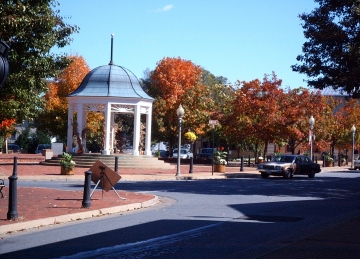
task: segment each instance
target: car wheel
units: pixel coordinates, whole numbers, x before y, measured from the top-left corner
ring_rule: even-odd
[[[308,172],[308,177],[310,178],[314,178],[315,174],[315,170],[313,168],[310,172],[309,174]]]
[[[283,178],[287,179],[291,178],[292,173],[291,170],[292,169],[286,169],[283,175]]]
[[[261,177],[264,178],[268,178],[269,176],[267,173],[263,172],[261,172]]]

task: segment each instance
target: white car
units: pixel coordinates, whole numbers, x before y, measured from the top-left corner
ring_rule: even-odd
[[[184,159],[191,158],[193,157],[193,153],[190,150],[185,148],[181,148],[180,151],[180,158]],[[178,150],[177,148],[173,150],[173,158],[177,158],[178,156]]]
[[[355,159],[354,160],[354,169],[357,170],[355,169],[360,169],[360,156]]]

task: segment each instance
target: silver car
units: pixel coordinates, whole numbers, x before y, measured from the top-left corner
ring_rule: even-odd
[[[295,175],[308,175],[309,178],[314,178],[315,174],[321,172],[320,165],[311,161],[309,157],[301,155],[281,155],[271,158],[273,159],[269,162],[262,163],[257,166],[257,170],[261,173],[261,177],[266,178],[271,175],[282,176],[287,179],[287,178],[291,178]]]
[[[354,160],[354,169],[357,170],[355,169],[360,169],[360,156],[359,156],[355,159]]]
[[[183,159],[191,158],[193,157],[193,153],[188,149],[184,148],[181,148],[180,151],[180,158]],[[178,150],[177,148],[173,150],[173,158],[177,158],[178,156]]]

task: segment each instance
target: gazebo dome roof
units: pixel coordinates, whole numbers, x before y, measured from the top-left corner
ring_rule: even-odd
[[[75,91],[68,95],[68,97],[111,97],[134,98],[142,98],[151,100],[155,100],[144,92],[142,88],[138,79],[131,71],[124,67],[111,64],[107,65],[101,66],[90,71],[85,77],[80,85]]]

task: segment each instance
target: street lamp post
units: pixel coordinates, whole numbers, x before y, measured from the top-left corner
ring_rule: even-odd
[[[177,166],[177,171],[176,176],[180,176],[181,175],[180,168],[180,160],[181,142],[181,131],[182,121],[182,117],[184,113],[184,109],[183,109],[181,104],[180,104],[178,109],[177,110],[177,115],[179,120],[179,124],[178,141],[178,149]]]
[[[351,129],[352,135],[352,154],[351,165],[351,169],[354,169],[354,146],[355,142],[354,138],[356,129],[354,125],[353,125]]]
[[[212,176],[214,172],[214,129],[217,124],[218,124],[218,120],[209,120],[209,125],[211,125],[212,129]]]
[[[312,115],[309,120],[310,130],[309,138],[311,139],[309,139],[310,143],[310,156],[312,162],[313,159],[313,129],[315,121],[315,120]]]

